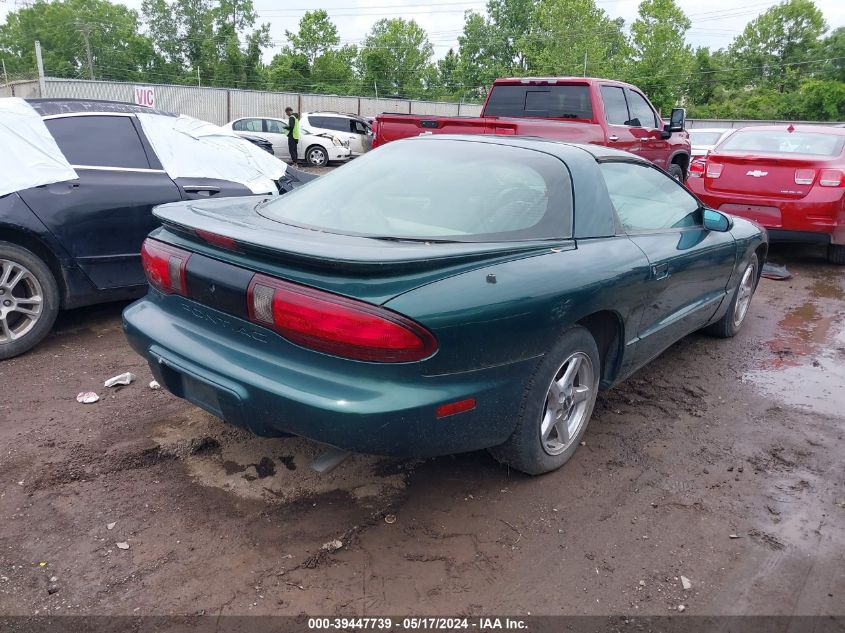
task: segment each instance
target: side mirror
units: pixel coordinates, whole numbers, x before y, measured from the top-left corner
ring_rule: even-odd
[[[733,222],[730,217],[716,210],[705,208],[703,212],[703,224],[705,229],[718,232],[728,232],[733,226]]]
[[[676,132],[683,131],[685,127],[686,112],[684,108],[673,108],[671,112],[669,127],[669,132]]]

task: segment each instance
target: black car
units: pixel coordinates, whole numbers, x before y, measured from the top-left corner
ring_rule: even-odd
[[[274,155],[272,143],[266,139],[262,137],[255,136],[243,134],[239,134],[240,137],[245,139],[264,150],[272,155]]]
[[[0,360],[28,351],[49,333],[59,310],[141,296],[147,287],[140,256],[141,242],[158,224],[151,211],[158,204],[184,200],[254,195],[244,184],[215,178],[171,178],[162,166],[135,113],[143,112],[172,117],[176,115],[126,103],[85,100],[32,100],[28,103],[40,114],[62,153],[78,175],[78,179],[33,187],[0,196]],[[281,194],[316,176],[290,168],[276,184]]]

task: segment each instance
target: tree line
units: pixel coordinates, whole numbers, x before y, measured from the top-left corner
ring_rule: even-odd
[[[612,18],[593,0],[488,0],[486,14],[467,10],[457,46],[437,60],[428,33],[413,19],[396,18],[376,20],[363,42],[344,44],[327,10],[306,11],[295,32],[285,31],[283,40],[275,41],[269,24],[259,22],[252,0],[144,0],[140,12],[107,0],[40,0],[9,13],[0,30],[0,54],[9,77],[31,75],[36,67],[33,40],[41,40],[46,75],[54,76],[306,92],[474,102],[481,101],[494,78],[502,76],[596,76],[623,80],[640,86],[664,113],[677,104],[684,104],[692,117],[830,120],[845,120],[845,28],[829,29],[824,16],[812,0],[785,0],[757,16],[725,48],[691,47],[686,41],[693,22],[673,0],[642,0],[630,25],[623,18]],[[278,43],[282,47],[269,63],[264,63],[263,52]],[[710,11],[701,20],[714,19],[720,12]]]

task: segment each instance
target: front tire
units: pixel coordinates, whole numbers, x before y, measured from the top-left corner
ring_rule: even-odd
[[[7,242],[0,242],[0,360],[15,357],[33,348],[48,334],[54,323],[59,309],[59,290],[55,279],[46,264],[31,251]]]
[[[503,444],[489,450],[498,461],[531,475],[538,475],[558,469],[568,461],[577,449],[591,417],[595,403],[599,384],[601,363],[596,343],[589,331],[580,326],[572,326],[565,331],[551,350],[545,355],[526,388],[517,426],[510,438]]]
[[[730,338],[736,335],[745,321],[759,278],[759,261],[757,255],[753,254],[741,277],[728,309],[721,319],[705,328],[706,332],[719,338]]]
[[[308,148],[305,153],[306,162],[309,166],[318,167],[322,167],[328,165],[328,155],[325,149],[318,145],[313,145]]]

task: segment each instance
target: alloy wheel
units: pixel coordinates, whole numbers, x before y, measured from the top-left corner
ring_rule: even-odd
[[[595,382],[594,368],[589,356],[581,352],[575,352],[564,361],[556,373],[548,389],[544,410],[540,422],[540,436],[544,451],[550,455],[559,455],[569,448],[577,438],[588,420]]]
[[[323,166],[327,162],[327,158],[326,154],[323,150],[318,148],[314,148],[309,151],[308,158],[308,162],[315,166]]]
[[[739,327],[746,317],[751,301],[754,289],[754,285],[756,280],[756,264],[751,264],[746,269],[744,273],[738,290],[738,294],[734,310],[733,323],[735,328]]]
[[[7,343],[17,340],[29,333],[35,326],[41,317],[43,309],[43,291],[40,283],[33,273],[24,266],[17,262],[5,259],[0,259],[0,344]]]

